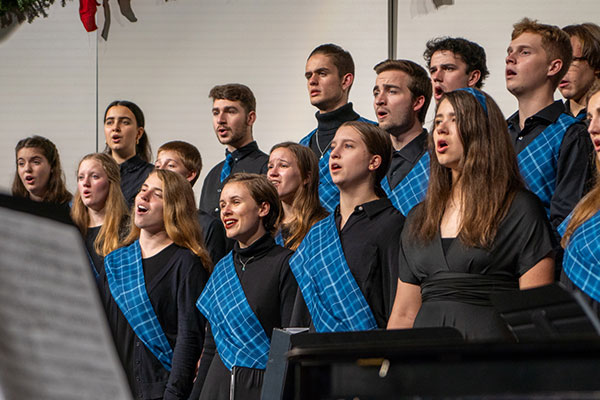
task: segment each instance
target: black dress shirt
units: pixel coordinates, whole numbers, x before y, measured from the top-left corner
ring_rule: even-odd
[[[587,114],[587,108],[584,108],[579,111],[577,115],[573,115],[573,114],[570,107],[570,102],[569,100],[565,100],[564,104],[565,110],[566,113],[570,115],[583,121],[585,118]]]
[[[231,174],[238,172],[246,172],[251,173],[266,174],[269,156],[258,149],[258,144],[254,141],[241,148],[236,150],[232,153],[233,159]],[[220,218],[219,200],[223,184],[220,179],[221,173],[225,160],[213,167],[206,177],[203,184],[199,208],[216,218]],[[226,149],[226,155],[230,152]]]
[[[373,313],[378,326],[385,329],[394,300],[398,276],[397,271],[399,259],[401,233],[405,218],[400,212],[396,210],[388,198],[382,198],[357,206],[340,231],[341,217],[338,205],[335,211],[335,219],[344,255],[350,270]]]
[[[560,146],[557,166],[556,187],[550,203],[550,219],[552,226],[556,229],[561,222],[565,219],[585,193],[592,175],[593,159],[593,147],[584,123],[576,122],[568,128]],[[565,110],[563,103],[559,100],[553,103],[525,120],[524,128],[520,131],[518,111],[507,119],[509,133],[517,154],[533,141],[544,129],[556,121]]]
[[[328,150],[338,128],[345,122],[357,120],[361,116],[353,110],[352,103],[348,103],[343,106],[335,110],[328,113],[324,113],[316,112],[315,116],[318,122],[317,133],[311,137],[309,146],[317,156],[319,159]]]
[[[394,189],[406,176],[414,167],[422,156],[427,150],[427,143],[428,133],[426,129],[423,129],[422,133],[417,136],[400,150],[394,151],[389,169],[387,175],[388,180],[392,189]]]
[[[143,183],[152,170],[154,170],[154,165],[146,162],[137,155],[120,164],[121,189],[128,206],[130,210],[134,203],[135,197],[138,193]]]

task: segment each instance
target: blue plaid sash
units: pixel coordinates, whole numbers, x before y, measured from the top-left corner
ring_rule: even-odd
[[[539,197],[545,207],[547,215],[550,216],[550,202],[555,190],[556,184],[557,164],[560,147],[564,136],[568,127],[577,121],[574,118],[564,113],[559,116],[556,122],[550,125],[542,132],[524,149],[518,155],[518,162],[521,173],[529,189]]]
[[[575,230],[571,236],[564,254],[563,263],[563,269],[572,282],[585,293],[597,301],[600,301],[600,211],[599,211]],[[562,236],[566,227],[565,220],[559,229]]]
[[[377,329],[377,325],[373,314],[351,272],[347,263],[342,249],[333,213],[326,218],[320,221],[313,226],[290,260],[289,264],[303,295],[317,332],[334,332],[368,330]]]
[[[333,182],[330,174],[328,165],[331,152],[330,147],[319,160],[319,197],[322,205],[329,213],[333,212],[335,208],[339,203],[339,190]],[[300,144],[310,148],[310,141],[313,135],[316,133],[317,129],[316,129],[300,140]],[[356,120],[376,125],[376,123],[364,118],[360,117]]]
[[[233,261],[233,253],[231,252],[218,262],[196,305],[210,322],[217,349],[225,366],[230,370],[235,366],[262,369],[266,368],[270,346],[270,342],[261,324],[248,303],[244,292],[236,273]]]
[[[429,178],[429,164],[430,158],[429,153],[425,152],[417,163],[401,182],[392,190],[386,175],[381,182],[381,186],[396,209],[398,209],[405,217],[413,207],[424,199],[427,189]]]
[[[274,239],[276,244],[280,246],[285,247],[284,242],[284,240],[282,236],[281,229],[279,229],[276,234]]]
[[[137,336],[156,357],[167,371],[171,370],[173,351],[161,327],[146,291],[142,262],[141,248],[138,240],[130,245],[116,250],[108,254],[105,258],[105,271],[109,287],[114,300]]]

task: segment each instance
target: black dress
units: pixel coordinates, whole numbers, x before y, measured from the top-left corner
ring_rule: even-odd
[[[274,328],[288,327],[291,316],[297,285],[289,266],[288,261],[293,252],[275,244],[274,239],[267,234],[247,248],[241,249],[238,243],[234,244],[233,257],[235,268],[248,302],[252,310],[257,317],[270,340]],[[231,373],[223,363],[215,349],[214,341],[209,328],[205,347],[202,356],[197,379],[190,399],[197,399],[199,395],[201,400],[229,400]],[[263,380],[264,370],[235,367],[235,376],[236,399],[259,399]],[[255,257],[249,261],[249,257]]]
[[[489,300],[489,294],[495,291],[518,289],[519,278],[542,259],[551,254],[553,246],[551,229],[541,202],[533,193],[523,190],[516,195],[506,216],[499,226],[495,240],[490,250],[464,246],[458,238],[452,241],[445,255],[439,231],[429,244],[419,244],[410,238],[410,228],[416,207],[410,212],[402,235],[399,276],[402,281],[421,286],[422,304],[414,323],[414,328],[450,326],[458,329],[467,340],[497,340],[510,339],[511,335],[504,322],[494,309]]]
[[[203,345],[205,329],[205,319],[196,307],[195,303],[209,277],[199,258],[188,249],[172,244],[157,254],[142,260],[146,290],[161,327],[173,351],[172,368],[170,372],[165,369],[161,363],[136,335],[111,295],[105,273],[100,277],[103,289],[101,294],[117,350],[127,376],[134,398],[139,399],[187,399],[192,388],[196,367]]]

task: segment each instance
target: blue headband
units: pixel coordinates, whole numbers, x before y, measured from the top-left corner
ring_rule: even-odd
[[[487,114],[487,109],[486,100],[484,95],[481,91],[474,89],[470,87],[464,87],[466,88],[455,89],[459,91],[464,91],[469,93],[473,95],[476,98],[483,108],[486,114]]]

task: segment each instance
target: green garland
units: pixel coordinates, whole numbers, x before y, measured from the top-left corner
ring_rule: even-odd
[[[47,17],[48,15],[46,10],[56,1],[54,0],[0,0],[0,29],[10,25],[16,21],[20,23],[24,22],[26,20],[30,23],[36,18],[40,16]],[[61,0],[61,5],[65,7],[66,0]]]

